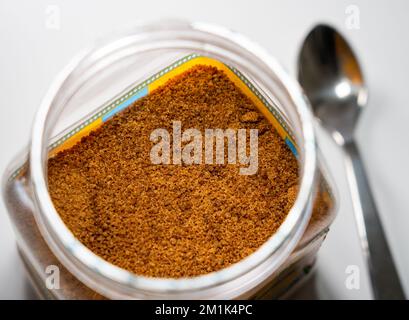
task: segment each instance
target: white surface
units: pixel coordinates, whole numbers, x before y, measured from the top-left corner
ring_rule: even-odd
[[[140,19],[154,19],[166,17],[177,17],[220,24],[241,32],[266,47],[294,75],[297,50],[303,37],[312,25],[321,21],[332,23],[348,37],[362,60],[370,91],[370,102],[368,110],[363,114],[358,136],[371,184],[407,294],[409,294],[409,187],[409,148],[407,142],[409,135],[409,92],[408,88],[409,24],[407,17],[409,6],[407,1],[310,1],[222,1],[216,0],[198,1],[138,1],[111,1],[109,5],[102,1],[0,1],[0,109],[0,171],[2,172],[9,161],[28,141],[32,118],[41,99],[53,78],[72,56],[96,38],[122,26],[131,24]],[[327,136],[320,134],[323,149],[340,193],[340,210],[330,233],[319,255],[317,276],[310,285],[299,293],[299,297],[367,299],[371,297],[366,270],[360,249],[340,152]],[[14,242],[14,235],[2,201],[0,202],[0,298],[31,298],[31,292],[27,287],[23,269],[18,259]],[[348,265],[357,265],[361,271],[361,286],[359,290],[348,290],[345,285],[346,275],[345,270]],[[346,26],[346,8],[353,3],[360,9],[361,25],[360,30],[349,30]],[[46,28],[48,5],[57,5],[61,14],[61,28],[57,30]]]

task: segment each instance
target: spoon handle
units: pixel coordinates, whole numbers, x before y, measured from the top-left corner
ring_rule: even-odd
[[[385,235],[375,203],[372,194],[358,149],[354,141],[348,143],[344,146],[345,154],[345,162],[348,181],[351,193],[352,200],[362,248],[367,261],[375,299],[405,299],[405,297],[399,278]]]

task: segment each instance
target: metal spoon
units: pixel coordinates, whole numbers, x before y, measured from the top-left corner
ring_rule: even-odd
[[[330,132],[334,139],[344,150],[346,170],[357,224],[363,251],[367,261],[375,299],[405,299],[404,293],[386,239],[362,162],[358,148],[354,140],[354,131],[361,111],[367,103],[367,92],[360,67],[354,54],[344,38],[334,28],[324,25],[318,25],[307,36],[300,51],[298,63],[298,79],[311,103],[314,114],[325,128]]]

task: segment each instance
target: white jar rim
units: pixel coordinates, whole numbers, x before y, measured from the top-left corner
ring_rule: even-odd
[[[85,284],[97,292],[109,298],[146,298],[150,297],[193,298],[207,298],[212,289],[218,287],[219,298],[229,298],[237,295],[227,284],[246,274],[268,261],[269,274],[277,269],[295,248],[307,225],[312,211],[311,205],[315,187],[316,168],[317,168],[315,136],[311,111],[299,85],[287,75],[276,61],[263,49],[239,34],[224,28],[202,23],[189,23],[181,21],[168,21],[164,22],[143,24],[124,37],[92,50],[88,50],[76,58],[63,70],[52,84],[43,100],[34,120],[29,158],[30,164],[30,176],[36,205],[35,218],[42,234],[51,250],[69,271]],[[274,77],[286,96],[291,100],[300,123],[301,139],[299,143],[302,150],[299,192],[293,206],[279,229],[261,247],[248,257],[224,269],[197,277],[174,279],[154,278],[137,275],[116,266],[102,259],[87,248],[74,236],[61,219],[53,204],[47,187],[46,164],[49,136],[53,124],[61,110],[55,110],[55,99],[67,99],[60,94],[89,71],[97,60],[131,42],[136,52],[163,47],[203,50],[210,54],[221,56],[225,55],[239,67],[244,63],[263,79]],[[161,36],[160,41],[155,41],[155,37]],[[166,37],[175,37],[166,41]],[[213,294],[212,298],[218,297]]]

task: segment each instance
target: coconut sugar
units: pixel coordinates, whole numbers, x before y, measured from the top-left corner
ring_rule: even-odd
[[[259,111],[250,99],[221,71],[214,67],[198,65],[175,77],[109,120],[74,146],[49,159],[48,170],[49,191],[57,211],[66,225],[83,244],[106,261],[139,275],[176,278],[196,276],[219,270],[239,261],[254,252],[278,229],[295,201],[298,179],[298,169],[297,160],[278,133]],[[203,131],[208,128],[258,129],[258,171],[252,175],[239,175],[240,164],[179,164],[160,165],[151,163],[150,152],[154,144],[150,139],[151,132],[160,127],[172,132],[173,121],[180,121],[184,129],[193,128]]]

